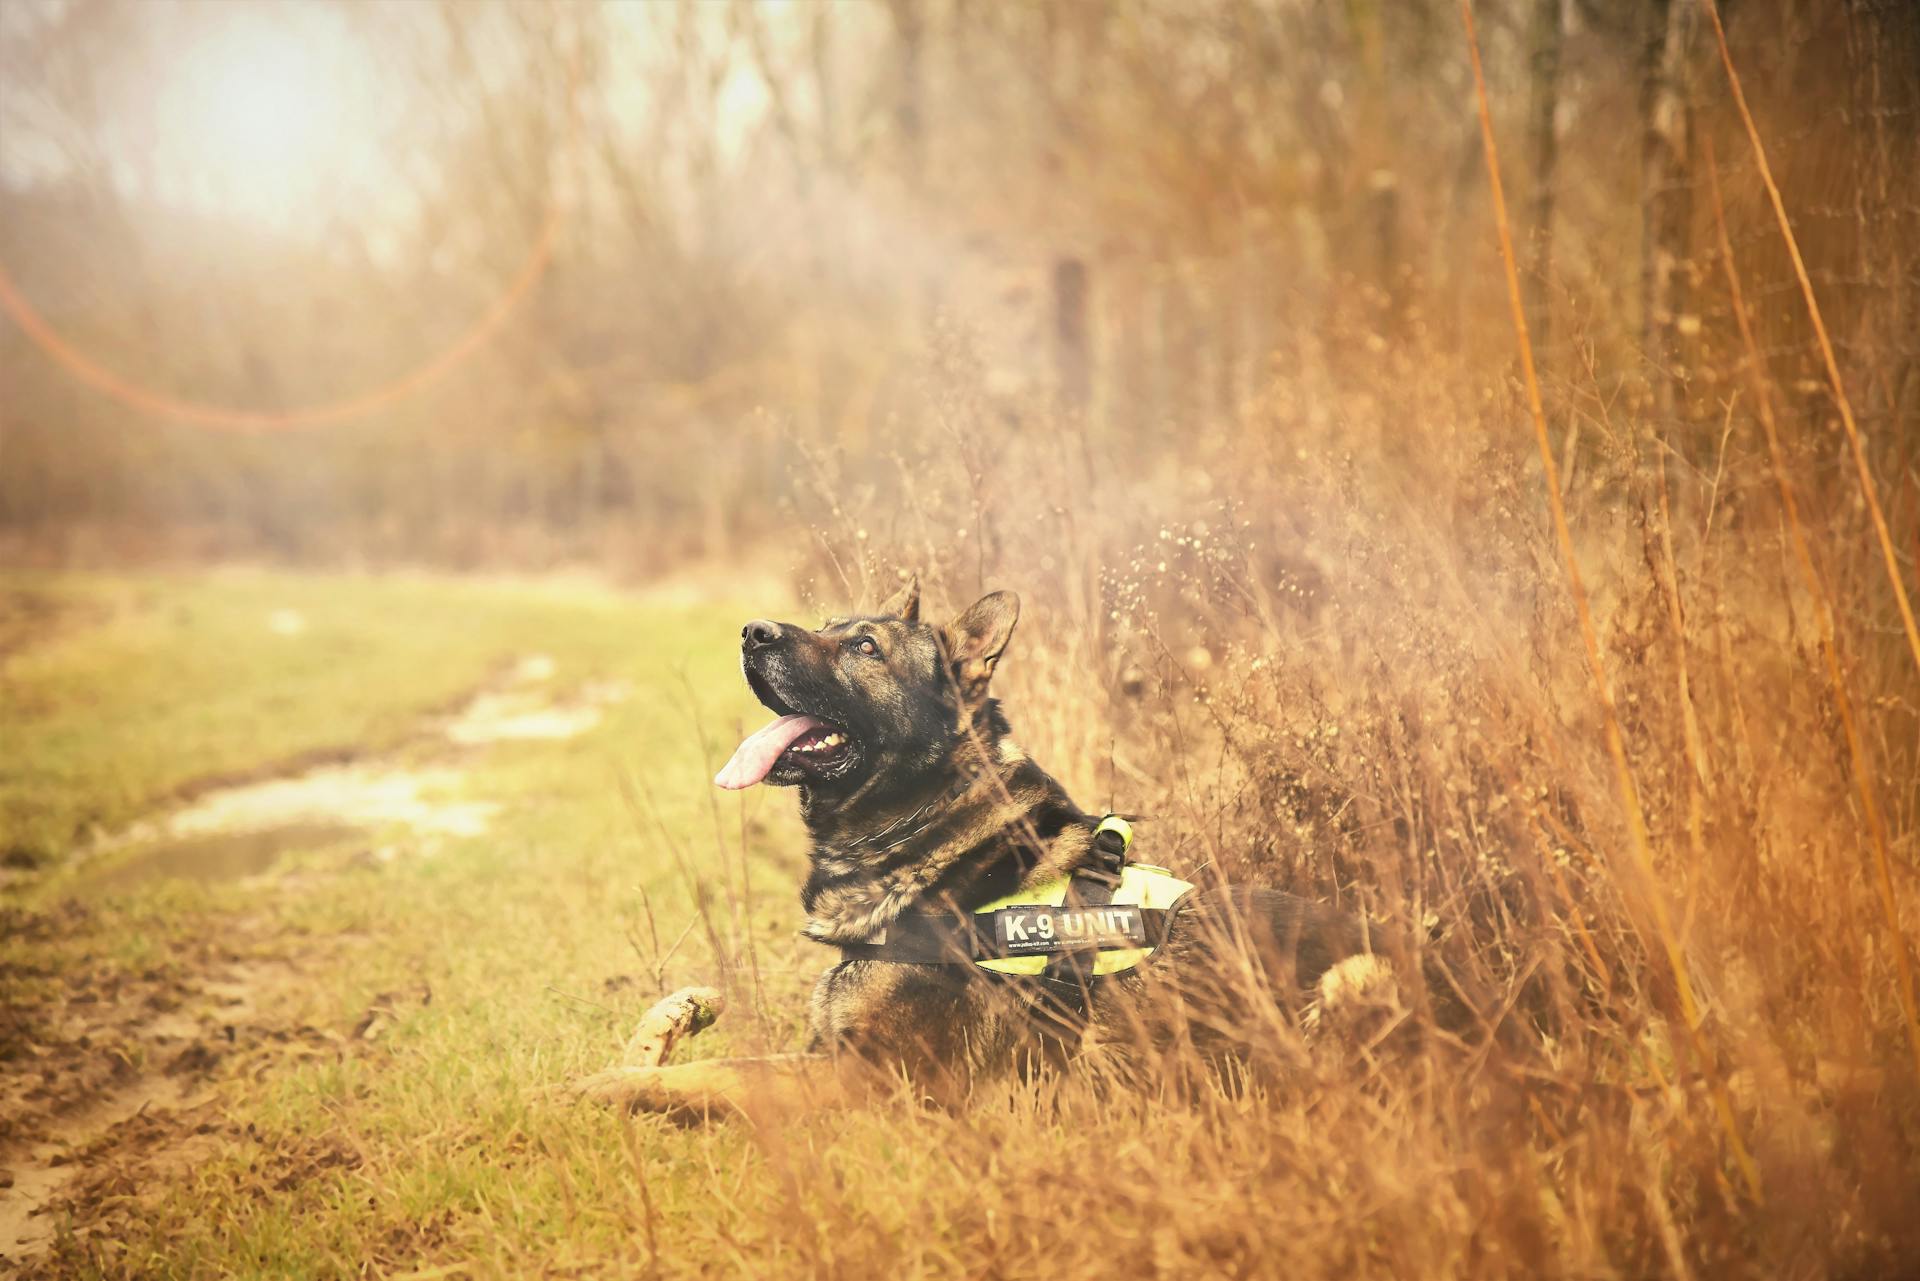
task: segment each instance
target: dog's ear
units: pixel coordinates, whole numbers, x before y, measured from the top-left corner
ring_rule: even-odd
[[[877,612],[880,616],[896,617],[913,624],[919,621],[920,594],[917,574],[910,577],[906,585],[880,606]]]
[[[1006,648],[1019,615],[1019,599],[1013,592],[995,591],[977,601],[944,629],[943,636],[949,663],[964,702],[972,706],[983,698],[997,661]]]

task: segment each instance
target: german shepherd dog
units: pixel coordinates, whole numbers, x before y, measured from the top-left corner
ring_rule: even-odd
[[[1004,1071],[1073,1061],[1129,1045],[1184,1038],[1207,1053],[1231,1051],[1237,1032],[1275,1010],[1392,978],[1368,953],[1362,922],[1288,893],[1264,889],[1194,889],[1168,917],[1151,958],[1133,969],[1083,982],[1080,1001],[1051,999],[1037,984],[964,963],[913,963],[878,954],[872,943],[908,913],[966,915],[1024,889],[1059,880],[1096,862],[1099,816],[1083,809],[1017,745],[989,683],[1015,629],[1019,600],[1004,590],[983,597],[942,627],[921,621],[917,579],[873,614],[829,620],[820,630],[760,619],[745,624],[741,644],[744,679],[777,719],[742,743],[714,781],[729,790],[765,783],[796,788],[810,843],[810,872],[801,891],[805,936],[840,953],[812,992],[809,1051],[787,1056],[617,1068],[578,1083],[579,1092],[604,1102],[685,1115],[820,1106],[903,1074],[922,1096],[957,1101],[976,1080]],[[677,1019],[699,1003],[681,1000]]]

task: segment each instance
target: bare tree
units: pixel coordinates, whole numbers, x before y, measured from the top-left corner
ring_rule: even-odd
[[[1689,236],[1691,204],[1688,166],[1691,122],[1689,55],[1698,16],[1695,0],[1652,0],[1646,9],[1641,108],[1643,126],[1641,176],[1643,208],[1641,261],[1642,345],[1654,365],[1651,375],[1655,413],[1663,421],[1671,420],[1675,407],[1679,319],[1687,305],[1686,263],[1690,255]]]

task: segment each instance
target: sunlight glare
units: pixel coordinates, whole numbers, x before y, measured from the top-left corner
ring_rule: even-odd
[[[333,189],[351,150],[367,95],[346,66],[352,43],[327,16],[307,8],[220,6],[218,25],[187,46],[184,57],[167,75],[156,110],[159,152],[170,159],[170,189],[190,203],[254,221],[285,226],[320,204],[333,205],[339,195]]]

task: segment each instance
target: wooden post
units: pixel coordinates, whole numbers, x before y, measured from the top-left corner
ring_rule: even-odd
[[[1652,0],[1644,54],[1642,180],[1643,216],[1642,253],[1642,335],[1648,359],[1654,363],[1651,387],[1654,413],[1662,421],[1671,421],[1675,408],[1676,324],[1687,300],[1685,265],[1688,255],[1690,191],[1687,185],[1690,109],[1686,80],[1686,58],[1696,16],[1696,0]]]
[[[1552,268],[1553,226],[1557,156],[1556,119],[1559,99],[1558,84],[1564,33],[1563,0],[1535,0],[1530,37],[1532,73],[1530,114],[1532,118],[1533,180],[1530,260],[1526,288],[1526,311],[1535,342],[1545,364],[1551,364],[1551,296],[1548,290]]]
[[[1057,406],[1062,413],[1076,416],[1083,413],[1088,403],[1091,379],[1088,314],[1088,270],[1079,258],[1061,257],[1055,261],[1053,272],[1054,336]]]

